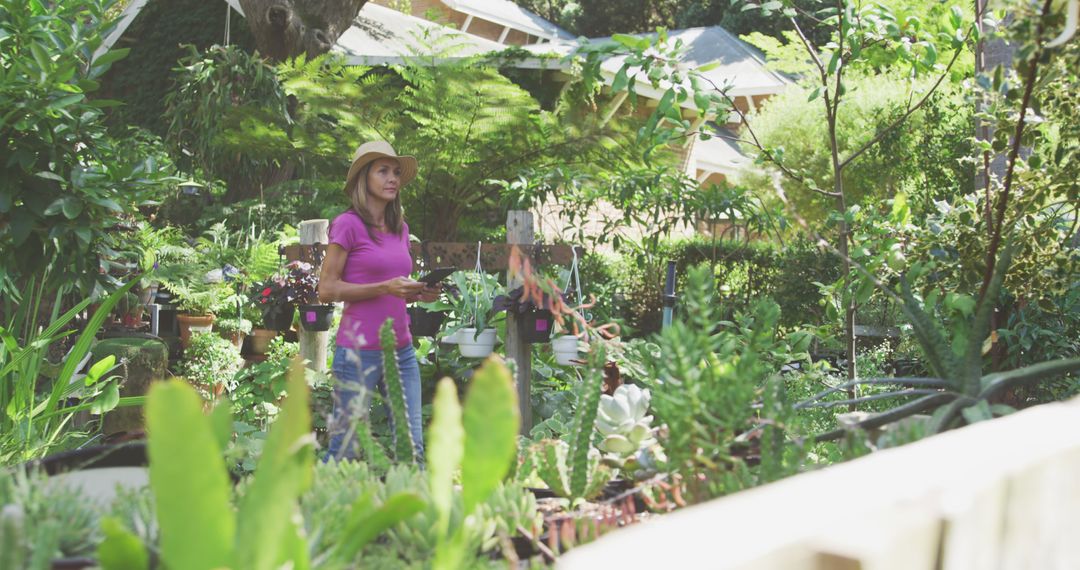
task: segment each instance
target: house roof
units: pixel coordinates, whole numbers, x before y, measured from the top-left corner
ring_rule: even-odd
[[[698,170],[708,173],[716,172],[729,176],[734,175],[753,162],[744,154],[737,143],[738,136],[730,130],[723,128],[714,129],[711,137],[707,140],[698,139],[694,141],[692,152],[692,165]]]
[[[685,47],[680,61],[688,67],[699,67],[712,62],[719,62],[716,67],[702,73],[702,77],[719,86],[730,84],[732,88],[727,92],[732,96],[746,96],[769,95],[781,92],[789,82],[781,75],[766,68],[764,58],[755,48],[735,37],[721,26],[712,26],[676,30],[668,33],[669,42],[681,41]],[[539,56],[547,55],[564,57],[583,44],[576,42],[557,42],[524,46],[525,49]],[[602,72],[606,75],[609,83],[624,63],[626,56],[611,56],[601,64]],[[662,89],[653,89],[639,69],[637,89],[641,94],[658,99],[662,94]],[[611,37],[588,39],[589,44],[602,45],[612,43]],[[656,38],[654,34],[637,34],[636,37]],[[694,104],[691,99],[683,104],[690,107]]]
[[[337,40],[334,50],[345,55],[347,62],[356,65],[401,64],[406,56],[429,56],[437,53],[437,59],[450,59],[468,57],[503,50],[506,46],[499,43],[368,2],[364,6],[350,28]]]
[[[574,35],[534,13],[520,6],[509,0],[442,0],[447,7],[465,14],[475,16],[491,22],[525,32],[531,35],[550,40],[562,39],[567,40],[574,40]]]

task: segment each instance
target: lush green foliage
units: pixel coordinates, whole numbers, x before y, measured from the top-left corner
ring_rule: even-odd
[[[111,356],[92,364],[81,380],[77,373],[89,358],[89,353],[96,334],[115,305],[136,282],[132,281],[106,298],[93,314],[61,362],[53,365],[47,358],[50,348],[75,332],[67,328],[75,317],[89,306],[90,300],[86,299],[62,315],[58,315],[59,299],[53,304],[52,319],[48,326],[39,330],[36,316],[42,299],[42,290],[38,288],[34,297],[12,316],[6,327],[0,326],[0,449],[0,465],[39,458],[66,445],[68,439],[74,435],[69,429],[69,423],[78,412],[88,410],[95,414],[102,414],[122,403],[115,376],[107,376],[117,363],[115,357]],[[69,398],[78,398],[82,402],[73,406],[66,405]],[[136,403],[138,399],[126,399],[125,405]]]
[[[723,322],[716,310],[710,272],[706,266],[691,269],[680,318],[655,337],[656,350],[645,349],[639,356],[649,374],[646,382],[652,393],[652,409],[658,422],[666,425],[659,439],[668,456],[670,469],[681,476],[692,501],[701,501],[796,472],[802,461],[798,449],[789,448],[785,438],[792,430],[793,414],[785,399],[779,371],[782,365],[798,360],[809,361],[805,352],[810,340],[807,335],[791,335],[791,341],[777,336],[778,306],[769,300],[759,301],[748,314],[739,315],[735,322]],[[761,411],[754,411],[754,403],[764,401]]]
[[[42,276],[49,290],[78,288],[83,295],[100,294],[100,285],[117,286],[100,273],[111,250],[119,248],[116,228],[145,197],[145,192],[163,178],[161,152],[139,135],[115,140],[106,133],[102,109],[111,103],[87,98],[111,64],[125,55],[127,50],[115,50],[93,59],[106,30],[101,20],[107,1],[93,0],[57,3],[10,1],[0,2],[0,69],[4,77],[0,85],[0,153],[5,157],[0,172],[0,247],[6,252],[0,265],[0,291],[6,299],[19,299],[30,276]]]
[[[216,396],[226,389],[231,389],[234,385],[234,376],[244,364],[239,350],[234,344],[215,333],[193,333],[189,346],[184,349],[184,356],[180,366],[180,374],[199,389]]]

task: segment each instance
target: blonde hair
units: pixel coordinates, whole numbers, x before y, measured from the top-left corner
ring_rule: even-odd
[[[358,170],[354,176],[346,182],[345,192],[350,198],[352,210],[357,213],[365,225],[372,240],[379,241],[373,229],[375,224],[367,207],[367,179],[372,163],[368,163]],[[393,200],[385,206],[384,221],[389,234],[400,235],[403,229],[404,219],[400,193]]]

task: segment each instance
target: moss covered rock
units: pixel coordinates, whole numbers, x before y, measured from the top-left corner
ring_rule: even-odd
[[[147,393],[152,382],[167,378],[168,348],[160,339],[152,338],[121,337],[105,339],[97,343],[92,350],[94,362],[111,355],[115,356],[120,366],[113,372],[121,376],[120,396],[125,397],[142,396]],[[144,414],[141,406],[118,408],[104,415],[103,432],[107,434],[140,430],[144,427]]]

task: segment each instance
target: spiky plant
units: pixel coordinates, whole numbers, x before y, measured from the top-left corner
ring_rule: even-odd
[[[966,329],[967,337],[962,352],[954,350],[924,305],[914,295],[907,277],[901,277],[899,296],[882,287],[884,291],[898,303],[911,324],[915,337],[925,356],[927,365],[935,377],[858,379],[824,391],[799,404],[795,408],[840,406],[896,397],[920,396],[914,400],[869,417],[846,428],[834,430],[817,436],[818,440],[836,439],[852,428],[870,429],[879,427],[919,413],[934,410],[927,433],[935,434],[961,424],[991,419],[996,413],[1009,411],[989,403],[991,398],[1008,389],[1080,371],[1080,358],[1062,359],[1044,362],[1013,370],[983,374],[984,341],[990,336],[991,317],[1014,251],[1013,245],[1009,243],[1002,251],[985,294],[977,303]],[[899,386],[904,389],[863,397],[838,401],[822,401],[825,397],[856,385],[878,385],[882,384]]]
[[[397,340],[393,328],[393,319],[387,319],[380,329],[380,343],[382,348],[384,364],[383,368],[386,387],[393,419],[395,435],[394,437],[395,455],[396,460],[400,462],[409,461],[416,462],[415,448],[408,422],[408,418],[403,386],[396,353]]]

